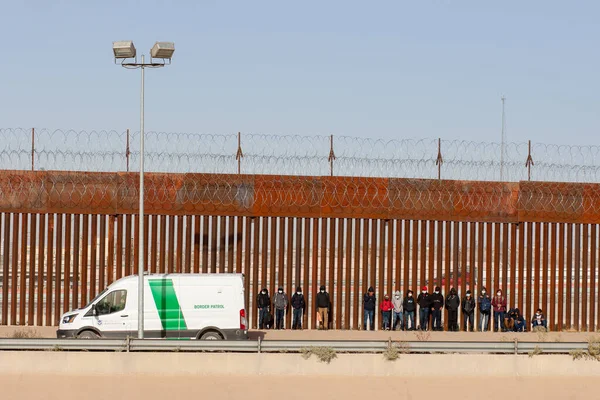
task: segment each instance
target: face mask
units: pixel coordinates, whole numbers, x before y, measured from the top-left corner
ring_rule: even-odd
[[[412,293],[410,294],[408,294],[408,296],[409,298],[413,296]]]
[[[541,314],[540,313],[536,313],[536,316],[541,316]]]
[[[422,294],[425,294],[426,292],[427,291],[422,291]]]
[[[501,292],[497,292],[497,296],[501,296]]]
[[[326,291],[324,290],[320,290],[321,293],[324,293]]]
[[[297,294],[300,295],[303,293],[300,291],[298,291]]]
[[[486,294],[486,291],[484,290],[483,289],[482,294]]]
[[[395,298],[398,299],[401,297],[398,295],[396,295]]]
[[[277,292],[281,294],[284,292],[281,290],[280,290]]]
[[[439,294],[441,292],[437,291],[436,290],[435,294]]]
[[[468,297],[469,297],[472,295],[470,294],[465,295]]]
[[[266,291],[262,291],[262,294],[266,294]]]

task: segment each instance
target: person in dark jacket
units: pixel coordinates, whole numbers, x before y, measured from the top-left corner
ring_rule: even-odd
[[[505,332],[503,325],[504,319],[504,315],[507,310],[507,302],[505,297],[504,297],[501,289],[498,289],[495,296],[493,297],[492,302],[494,322],[494,331],[496,332],[500,331]]]
[[[319,324],[318,329],[328,330],[328,322],[329,310],[331,305],[330,296],[326,291],[324,285],[320,285],[320,290],[316,297],[316,301],[317,313],[319,317]]]
[[[259,329],[264,329],[266,321],[264,320],[269,312],[271,302],[270,299],[267,288],[263,288],[257,297],[257,308],[259,312]]]
[[[283,288],[279,287],[277,292],[273,298],[273,303],[275,311],[275,319],[276,329],[280,330],[285,329],[285,324],[284,319],[285,313],[288,308],[288,298],[286,293],[285,295]]]
[[[363,330],[367,330],[367,320],[371,321],[370,322],[370,330],[373,331],[374,329],[374,317],[376,305],[376,298],[373,287],[369,287],[368,292],[364,294],[363,299],[363,307],[364,311],[363,320]]]
[[[473,332],[475,330],[474,325],[474,313],[476,305],[475,300],[472,295],[470,290],[467,290],[465,296],[462,301],[463,323],[463,330],[467,332],[469,331]]]
[[[431,302],[432,326],[433,324],[432,330],[437,331],[443,331],[442,322],[442,311],[444,307],[444,297],[441,291],[440,287],[436,286],[433,293],[430,298]]]
[[[489,322],[491,310],[491,299],[487,292],[486,288],[483,287],[478,298],[478,305],[480,312],[479,329],[481,332],[489,330],[488,329]]]
[[[519,308],[515,308],[512,317],[514,321],[514,331],[517,332],[524,332],[526,327],[526,323],[524,318],[521,314]]]
[[[448,312],[448,330],[456,332],[459,331],[458,320],[458,312],[460,305],[460,299],[455,288],[451,288],[450,293],[447,297],[445,302],[445,306]]]
[[[430,313],[431,303],[431,296],[428,292],[427,286],[423,286],[421,292],[417,298],[417,302],[419,306],[419,319],[420,329],[424,331],[428,329]]]
[[[293,319],[292,328],[293,330],[297,329],[302,330],[302,318],[305,311],[306,304],[304,296],[302,292],[302,289],[299,285],[291,299],[291,303],[293,312]]]
[[[403,330],[410,330],[415,331],[415,317],[416,305],[412,290],[408,290],[407,295],[403,301],[404,323]],[[408,327],[410,322],[410,328]]]

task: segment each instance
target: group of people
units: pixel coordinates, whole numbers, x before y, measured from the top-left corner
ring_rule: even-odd
[[[461,311],[463,316],[463,331],[475,331],[474,319],[476,307],[480,312],[478,328],[481,332],[489,330],[491,316],[494,324],[494,331],[511,332],[522,332],[526,330],[526,321],[518,308],[507,309],[507,301],[500,288],[492,298],[484,287],[475,299],[469,289],[461,300],[455,288],[451,288],[449,293],[445,298],[440,288],[436,286],[433,293],[429,293],[427,286],[423,286],[419,295],[415,298],[412,290],[408,290],[407,294],[404,298],[399,290],[391,298],[386,294],[379,305],[381,316],[381,329],[386,330],[424,330],[443,331],[442,316],[444,308],[448,313],[448,331],[459,331],[458,316]],[[262,289],[258,295],[256,303],[259,313],[259,329],[285,329],[284,317],[286,311],[291,304],[293,315],[292,329],[302,329],[302,320],[306,306],[306,302],[301,287],[297,288],[288,305],[288,297],[280,286],[272,301],[266,288]],[[317,328],[327,330],[331,303],[330,297],[326,290],[322,285],[316,296]],[[377,304],[374,288],[370,287],[363,297],[363,330],[375,330],[375,315]],[[547,330],[547,321],[541,309],[537,310],[531,321],[531,329],[537,328]],[[271,312],[271,304],[275,312],[274,322]],[[417,307],[419,326],[416,325]]]

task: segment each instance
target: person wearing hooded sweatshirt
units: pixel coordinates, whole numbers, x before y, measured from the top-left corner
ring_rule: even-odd
[[[490,297],[487,293],[486,287],[483,287],[478,298],[478,306],[480,311],[479,330],[482,332],[488,330],[491,308],[491,301]]]
[[[476,305],[473,297],[470,290],[467,290],[465,296],[462,301],[463,323],[463,331],[468,332],[470,326],[470,331],[473,332],[474,330],[474,313]]]
[[[448,330],[456,332],[459,331],[458,320],[458,312],[460,304],[460,299],[455,288],[451,288],[450,293],[446,299],[445,306],[448,311]]]
[[[326,291],[324,285],[320,285],[320,290],[316,297],[316,303],[317,311],[319,318],[319,325],[318,329],[328,330],[328,320],[329,310],[331,305],[330,296]]]
[[[306,304],[305,299],[302,293],[302,289],[299,285],[291,299],[291,303],[293,311],[293,319],[292,328],[293,330],[298,329],[302,330],[302,318],[305,311]]]
[[[396,291],[392,299],[393,309],[393,320],[392,329],[395,330],[399,329],[403,329],[403,300],[400,291]]]
[[[514,308],[514,313],[512,317],[514,321],[514,331],[517,332],[524,332],[525,330],[525,325],[526,325],[524,317],[521,314],[520,310],[518,308]]]
[[[380,305],[380,309],[382,314],[382,326],[383,330],[390,330],[390,326],[392,310],[393,310],[393,305],[389,298],[389,297],[386,293],[384,296],[384,300],[382,301]]]
[[[431,303],[431,296],[428,292],[427,286],[423,286],[421,292],[417,298],[417,302],[419,306],[419,319],[420,329],[424,331],[428,329],[430,313]]]
[[[433,325],[432,330],[437,331],[442,331],[443,329],[441,321],[442,321],[442,312],[444,305],[444,297],[441,292],[440,287],[436,286],[432,295],[431,293],[431,303],[432,325]]]
[[[368,292],[364,294],[363,299],[363,311],[364,309],[363,317],[363,330],[367,330],[367,320],[371,321],[370,322],[370,330],[373,331],[374,329],[374,317],[376,305],[376,298],[373,287],[369,287]]]
[[[284,291],[282,287],[278,287],[278,292],[274,295],[273,299],[273,303],[275,311],[276,316],[276,329],[284,329],[284,318],[285,312],[288,307],[288,298]]]
[[[503,332],[505,332],[503,325],[504,319],[504,315],[507,309],[507,302],[505,297],[504,297],[501,289],[498,289],[495,296],[492,300],[493,313],[494,319],[494,331],[497,332],[500,330]]]
[[[265,320],[270,308],[270,299],[267,288],[263,288],[257,297],[257,302],[256,302],[259,313],[259,329],[265,329]]]
[[[404,313],[404,319],[403,330],[410,330],[414,331],[416,329],[415,324],[415,317],[416,305],[412,290],[408,290],[407,295],[404,299],[402,304]],[[410,329],[409,326],[409,321],[410,323]]]

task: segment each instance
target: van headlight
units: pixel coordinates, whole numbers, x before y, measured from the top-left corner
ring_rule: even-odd
[[[63,324],[67,324],[72,323],[74,319],[75,319],[78,314],[74,314],[67,316],[63,317],[62,322]]]

